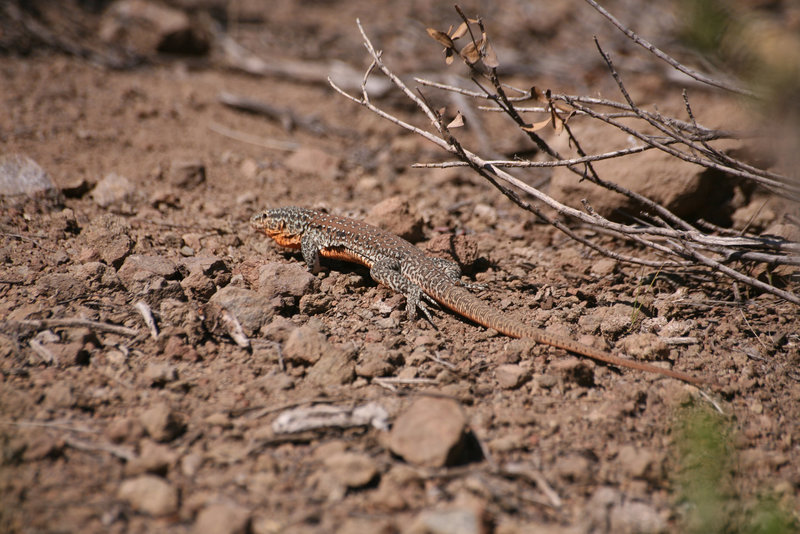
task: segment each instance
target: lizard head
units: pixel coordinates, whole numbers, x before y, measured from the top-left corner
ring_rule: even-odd
[[[264,210],[253,215],[250,220],[252,227],[256,230],[264,233],[273,239],[280,245],[292,248],[300,248],[302,235],[306,228],[311,217],[310,210],[294,207],[285,207]]]

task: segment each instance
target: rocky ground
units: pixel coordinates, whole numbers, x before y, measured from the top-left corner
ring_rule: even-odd
[[[450,4],[421,1],[375,7],[369,2],[284,2],[266,9],[258,2],[171,2],[171,6],[124,0],[77,5],[39,2],[37,11],[6,8],[0,65],[1,206],[0,210],[0,530],[11,532],[412,532],[417,533],[642,532],[790,532],[800,518],[800,335],[797,307],[698,269],[660,271],[607,259],[521,210],[467,169],[412,170],[410,163],[447,159],[436,147],[336,95],[324,80],[332,70],[341,82],[357,88],[367,61],[354,20],[358,16],[397,73],[455,80],[464,70],[444,65],[441,49],[424,31],[459,22]],[[517,319],[588,344],[711,378],[722,386],[708,391],[658,376],[607,367],[554,349],[506,337],[439,310],[434,322],[406,320],[404,299],[372,281],[363,267],[326,261],[322,273],[311,275],[300,258],[250,230],[248,219],[257,209],[282,205],[310,206],[371,221],[409,238],[431,254],[457,258],[470,277],[488,287],[477,295]],[[509,80],[518,84],[619,99],[590,38],[599,35],[642,103],[681,112],[681,85],[582,2],[510,2],[502,6],[461,6],[484,17]],[[703,181],[696,169],[654,155],[606,163],[602,172],[633,186],[643,182],[660,201],[738,229],[766,232],[793,208],[768,195],[715,182],[687,198],[669,195]],[[530,155],[528,143],[497,116],[479,116],[483,126],[464,130],[464,142],[502,154]],[[751,112],[733,99],[691,86],[699,121],[737,129]],[[599,209],[614,211],[601,192],[580,189],[569,175],[549,171],[525,175],[576,206],[586,194]],[[637,7],[637,30],[676,48],[674,5]],[[424,128],[425,121],[402,96],[375,88],[379,105]],[[265,61],[245,74],[224,50],[225,34]],[[580,234],[616,252],[649,256],[633,245],[579,226]],[[587,127],[583,132],[587,149],[602,150],[616,142]],[[262,103],[258,114],[224,104],[236,96]],[[452,111],[468,105],[425,90]],[[629,1],[607,3],[632,23]],[[797,274],[782,278],[796,294]]]

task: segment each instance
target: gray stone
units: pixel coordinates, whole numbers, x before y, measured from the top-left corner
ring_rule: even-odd
[[[375,479],[378,473],[378,470],[374,460],[369,456],[365,454],[350,452],[339,452],[325,458],[323,462],[329,473],[340,483],[351,488],[358,488],[366,485]]]
[[[108,264],[118,268],[132,251],[135,243],[130,236],[131,228],[121,217],[111,214],[107,214],[91,221],[81,235],[90,249],[81,253],[92,261],[99,259]]]
[[[333,350],[333,346],[329,343],[325,334],[320,331],[318,322],[314,321],[300,327],[296,328],[290,332],[283,348],[283,356],[286,362],[302,365],[312,365],[316,363],[321,359],[323,355],[329,353]]]
[[[271,262],[263,265],[259,268],[258,293],[269,300],[278,297],[291,297],[295,302],[304,295],[312,291],[316,280],[304,265],[296,263],[285,263]]]
[[[157,441],[162,442],[170,441],[179,435],[184,431],[184,426],[178,415],[165,403],[159,403],[144,411],[140,416],[140,420],[149,435]]]
[[[149,385],[161,387],[171,382],[174,382],[178,377],[177,369],[174,365],[164,362],[149,362],[143,374],[145,380]]]
[[[247,534],[250,528],[250,523],[251,519],[249,510],[241,506],[231,503],[215,503],[207,506],[200,511],[191,532],[198,534]]]
[[[421,240],[423,236],[422,231],[422,218],[411,207],[407,199],[395,195],[386,199],[373,206],[365,219],[367,223],[380,227],[413,243]]]
[[[131,200],[138,190],[135,185],[125,177],[112,172],[108,174],[96,184],[95,188],[91,191],[91,196],[97,205],[104,208],[109,206]]]
[[[514,389],[519,387],[531,377],[529,370],[514,364],[505,364],[498,366],[495,370],[495,377],[497,380],[500,387],[504,389]]]
[[[206,168],[202,161],[197,160],[193,161],[174,161],[171,163],[168,175],[168,180],[174,187],[189,189],[194,188],[205,182],[206,176]]]
[[[417,400],[397,418],[390,433],[390,447],[393,452],[412,464],[429,467],[440,467],[454,463],[457,454],[464,445],[467,421],[465,415],[457,402],[450,399],[430,398],[422,398]]]
[[[118,277],[127,290],[134,295],[142,298],[152,306],[156,305],[162,300],[168,298],[183,298],[184,294],[179,282],[175,279],[179,277],[177,267],[173,261],[161,256],[139,255],[132,255],[127,257],[118,272]]]
[[[36,162],[27,156],[16,154],[0,155],[0,196],[7,201],[14,197],[33,198],[51,201],[55,205],[60,205],[63,201],[63,196],[50,177]]]
[[[320,386],[334,386],[348,384],[354,381],[355,375],[354,351],[347,350],[343,347],[336,346],[324,353],[316,363],[308,370],[307,377],[311,383]]]
[[[176,513],[178,508],[178,490],[162,478],[151,475],[142,475],[135,478],[126,480],[119,486],[118,497],[122,500],[127,501],[133,510],[142,513],[157,517],[169,515]]]
[[[252,336],[271,320],[275,313],[275,307],[272,302],[252,290],[231,286],[227,286],[214,293],[209,302],[227,310],[234,315],[241,325],[246,335]]]
[[[440,510],[428,510],[421,512],[405,532],[409,534],[481,534],[487,531],[484,527],[484,523],[480,508],[464,507],[457,507]]]
[[[209,47],[207,32],[197,25],[195,21],[182,11],[162,4],[145,0],[117,0],[104,12],[99,29],[99,36],[104,41],[143,55],[151,55],[157,52],[198,55],[206,53]]]

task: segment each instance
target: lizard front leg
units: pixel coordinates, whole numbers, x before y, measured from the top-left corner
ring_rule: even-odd
[[[321,245],[314,237],[312,233],[306,231],[301,238],[301,252],[304,259],[307,264],[309,271],[315,274],[319,272],[320,268],[320,252]]]

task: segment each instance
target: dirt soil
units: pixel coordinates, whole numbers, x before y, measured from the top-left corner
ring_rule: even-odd
[[[151,54],[135,68],[112,69],[51,47],[0,58],[0,134],[3,156],[25,155],[47,172],[63,196],[1,202],[0,210],[0,449],[0,529],[4,532],[684,532],[703,503],[689,489],[694,475],[686,454],[721,463],[719,507],[757,515],[766,496],[789,516],[800,507],[800,354],[798,308],[769,295],[752,294],[702,270],[661,272],[608,260],[531,217],[467,169],[412,170],[410,163],[447,159],[434,146],[335,94],[326,84],[289,75],[255,76],[221,66],[216,48],[201,56]],[[714,379],[722,389],[705,391],[664,377],[599,365],[555,349],[505,337],[444,311],[434,311],[434,323],[406,320],[404,299],[372,281],[366,268],[328,261],[318,275],[307,274],[302,258],[252,231],[247,220],[259,209],[285,205],[317,207],[356,218],[401,218],[387,223],[418,225],[418,247],[447,251],[454,235],[470,278],[488,286],[477,295],[520,320],[584,342]],[[227,31],[262,59],[299,62],[344,61],[360,71],[368,64],[354,20],[358,16],[398,73],[464,73],[460,66],[445,67],[440,47],[424,31],[429,26],[445,29],[459,20],[449,4],[419,0],[382,6],[359,0],[346,2],[284,2],[264,10],[259,2],[231,2]],[[583,3],[510,2],[504,7],[462,6],[486,18],[501,62],[519,66],[508,78],[516,84],[617,98],[590,37],[597,33],[628,71],[632,90],[653,100],[680,95],[680,87]],[[394,450],[391,425],[419,400],[454,399],[459,405],[462,454],[417,463]],[[327,405],[349,411],[365,404],[385,411],[387,424],[334,424],[285,434],[273,424],[285,410]],[[260,100],[319,126],[317,130],[226,107],[217,99],[222,91]],[[636,3],[641,32],[670,45],[675,24],[665,8]],[[698,413],[716,420],[721,451],[709,452],[683,430]],[[492,149],[505,154],[526,149],[501,118],[485,118]],[[426,123],[402,96],[391,94],[375,101],[423,128]],[[583,234],[618,252],[648,255],[626,243],[586,230]],[[242,347],[233,340],[225,309],[237,316],[251,344]],[[111,331],[90,325],[64,326],[54,319],[85,319],[135,330]],[[137,306],[142,301],[152,310],[159,335],[152,336]],[[100,27],[100,10],[83,13],[86,27]],[[177,2],[194,15],[213,3]],[[452,110],[459,106],[428,89]],[[627,2],[608,2],[625,14]]]

